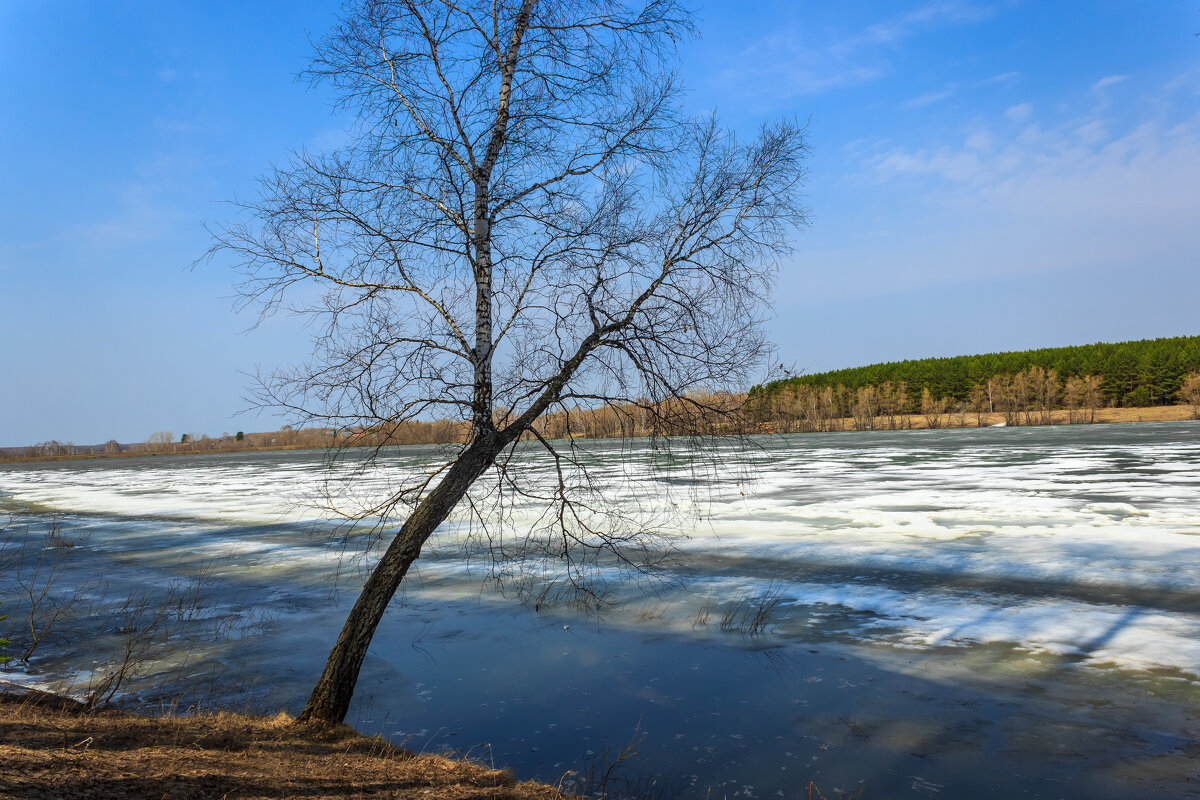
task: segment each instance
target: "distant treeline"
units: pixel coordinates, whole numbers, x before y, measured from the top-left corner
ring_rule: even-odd
[[[1054,411],[1067,411],[1065,422],[1093,422],[1096,409],[1112,407],[1145,407],[1183,403],[1200,409],[1200,337],[1179,337],[1153,340],[894,362],[790,378],[751,388],[746,409],[750,420],[777,430],[837,430],[850,425],[858,429],[912,427],[911,415],[922,416],[927,427],[964,423],[962,416],[976,414],[975,424],[982,424],[982,414],[1002,413],[1007,424],[1048,424],[1055,421]]]
[[[0,448],[0,460],[60,458],[67,457],[161,455],[230,452],[283,449],[323,448],[338,444],[354,446],[385,444],[426,444],[455,441],[461,427],[449,421],[408,421],[392,427],[386,435],[381,429],[356,428],[337,431],[331,428],[294,428],[287,424],[277,431],[227,433],[217,436],[195,433],[176,435],[170,432],[155,432],[145,442],[123,443],[111,440],[103,444],[83,445],[52,440],[25,447]]]
[[[1200,419],[1200,335],[885,363],[788,378],[751,388],[748,394],[703,391],[667,403],[644,400],[562,410],[542,416],[524,438],[597,438],[794,431],[862,430],[995,424],[983,415],[1001,415],[1008,425],[1095,421],[1097,410],[1187,404]],[[0,448],[0,460],[229,452],[292,448],[365,447],[462,442],[471,428],[462,421],[434,420],[342,428],[284,428],[271,432],[206,435],[157,432],[144,442],[123,444],[113,440],[93,446],[51,440],[26,447]],[[499,411],[496,424],[504,424],[505,412]]]
[[[714,435],[745,431],[749,427],[743,413],[746,395],[742,393],[697,391],[669,401],[653,401],[644,398],[636,401],[613,401],[596,408],[569,407],[545,414],[535,421],[530,431],[523,435],[523,440],[577,438],[621,438],[663,435],[669,436]],[[385,446],[407,444],[462,442],[471,432],[470,423],[441,420],[431,423],[406,422],[395,426],[378,425],[342,432],[340,441],[347,446]],[[495,413],[495,424],[500,428],[508,423],[509,411],[502,409]]]
[[[331,441],[328,432],[317,429],[294,430],[286,426],[283,430],[274,432],[225,434],[217,437],[195,433],[182,435],[177,438],[171,432],[157,432],[143,442],[121,443],[114,439],[101,444],[81,445],[68,441],[51,440],[24,447],[0,448],[0,458],[9,460],[27,458],[33,459],[102,456],[141,455],[241,451],[291,446],[300,447],[320,447]]]
[[[470,433],[470,423],[443,419],[431,421],[412,420],[335,429],[324,427],[296,428],[285,426],[280,431],[227,434],[217,437],[196,433],[177,435],[167,431],[154,433],[144,442],[120,443],[113,439],[103,444],[82,445],[54,440],[23,447],[0,448],[0,461],[212,453],[335,447],[363,448],[463,442]],[[648,400],[607,404],[599,408],[574,407],[539,417],[525,439],[592,438],[632,437],[658,435],[714,435],[749,429],[742,412],[746,395],[726,392],[696,392],[681,400],[655,403]],[[505,425],[506,411],[497,412],[496,424]]]
[[[1014,375],[1034,367],[1054,372],[1060,387],[1064,389],[1067,379],[1092,375],[1102,378],[1100,390],[1107,406],[1140,407],[1175,404],[1182,401],[1179,392],[1188,373],[1200,372],[1200,336],[1085,345],[1001,353],[899,361],[793,377],[751,388],[750,396],[775,394],[786,387],[795,388],[800,386],[831,387],[843,386],[853,391],[861,387],[905,383],[910,405],[918,404],[925,390],[936,397],[968,402],[973,389],[1000,375]]]

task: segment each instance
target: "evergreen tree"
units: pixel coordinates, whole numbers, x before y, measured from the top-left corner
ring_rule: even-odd
[[[1069,379],[1102,376],[1104,399],[1111,405],[1123,406],[1172,404],[1180,401],[1180,388],[1186,374],[1200,372],[1200,336],[1191,336],[1031,350],[899,361],[799,376],[751,388],[751,396],[773,397],[785,387],[842,387],[855,396],[862,387],[906,384],[906,403],[913,408],[919,407],[926,388],[933,396],[966,405],[972,403],[972,387],[985,387],[997,376],[1015,376],[1035,368],[1055,373],[1055,386],[1043,385],[1042,395],[1061,398]]]

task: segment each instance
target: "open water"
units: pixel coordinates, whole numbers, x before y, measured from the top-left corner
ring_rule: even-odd
[[[611,579],[616,606],[598,620],[542,595],[539,610],[488,588],[486,560],[464,558],[465,521],[448,521],[381,627],[364,670],[350,722],[418,749],[463,751],[527,777],[557,782],[636,743],[637,755],[619,764],[614,779],[675,796],[803,797],[811,780],[830,798],[863,790],[863,797],[1197,797],[1200,785],[1200,422],[1035,428],[812,434],[763,440],[747,458],[756,480],[744,485],[718,472],[702,477],[652,469],[650,449],[593,444],[597,457],[621,460],[612,488],[644,504],[677,503],[694,521],[678,544],[685,558],[652,586]],[[134,685],[131,701],[151,706],[207,679],[210,700],[300,708],[362,579],[353,537],[331,537],[329,524],[307,502],[322,479],[321,453],[285,452],[0,466],[0,506],[18,514],[4,535],[9,548],[44,537],[53,522],[87,539],[66,557],[57,591],[103,583],[111,593],[164,585],[205,566],[212,615],[253,622],[161,661],[159,672]],[[0,677],[68,688],[86,685],[110,628],[97,614],[42,646],[28,666]],[[377,475],[354,486],[359,493],[430,463],[435,452],[414,447],[387,454]],[[11,566],[0,578],[0,598],[17,621],[22,609]],[[506,523],[517,530],[537,512],[529,507]],[[549,469],[531,450],[526,468]]]

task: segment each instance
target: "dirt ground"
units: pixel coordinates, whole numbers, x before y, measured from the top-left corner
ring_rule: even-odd
[[[114,710],[85,714],[76,702],[48,695],[0,693],[0,798],[151,798],[158,800],[205,798],[305,798],[391,798],[509,800],[565,800],[555,788],[530,782],[518,783],[507,773],[467,761],[412,753],[375,738],[364,737],[345,726],[324,731],[297,725],[286,714],[267,718],[224,713],[195,716],[143,717]]]

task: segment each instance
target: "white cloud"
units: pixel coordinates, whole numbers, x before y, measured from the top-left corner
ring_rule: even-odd
[[[1015,82],[1022,77],[1022,73],[1015,71],[1010,71],[1001,73],[979,81],[974,85],[979,86],[984,86],[1002,84],[1007,84]]]
[[[936,103],[949,98],[953,95],[953,89],[947,89],[939,92],[931,92],[920,95],[902,103],[902,106],[906,108],[922,108]]]
[[[987,131],[978,131],[969,135],[965,140],[964,145],[967,150],[976,151],[989,152],[993,150],[995,142],[995,137]]]
[[[1005,114],[1006,118],[1014,122],[1022,123],[1026,122],[1032,117],[1033,107],[1030,103],[1022,103],[1006,109]]]
[[[143,159],[132,168],[128,180],[110,187],[110,193],[102,208],[83,210],[88,219],[74,226],[66,239],[73,242],[79,250],[98,254],[116,252],[124,247],[162,238],[182,225],[195,225],[195,220],[180,199],[187,196],[187,192],[181,193],[177,187],[198,188],[196,176],[204,170],[204,162],[182,150]]]
[[[1163,83],[1159,90],[1160,99],[1166,99],[1178,92],[1183,92],[1191,96],[1200,95],[1200,66],[1196,66]]]
[[[71,236],[82,250],[95,253],[107,253],[127,246],[144,242],[163,236],[165,231],[185,220],[180,212],[163,204],[161,184],[130,183],[114,189],[108,200],[108,204],[103,219],[86,222],[75,227]]]
[[[318,132],[306,142],[306,148],[318,153],[325,153],[340,149],[348,144],[352,138],[347,128],[329,128]]]
[[[1078,138],[1082,142],[1089,145],[1097,145],[1108,139],[1110,135],[1107,125],[1103,122],[1097,119],[1092,119],[1080,125],[1075,129],[1074,133]]]
[[[796,30],[785,30],[760,40],[736,56],[733,64],[718,72],[713,82],[721,89],[731,89],[743,94],[777,97],[788,97],[817,94],[836,88],[867,82],[884,74],[879,65],[867,65],[832,56],[828,49],[808,48],[802,44],[803,38]]]
[[[1090,93],[1096,100],[1096,111],[1106,110],[1111,104],[1111,100],[1108,89],[1127,80],[1129,76],[1125,75],[1110,75],[1099,80],[1092,84]]]
[[[1109,75],[1095,82],[1092,86],[1093,92],[1100,92],[1108,87],[1122,82],[1128,79],[1129,75]]]
[[[154,127],[158,132],[166,134],[189,134],[195,132],[199,129],[201,124],[198,119],[168,118],[167,117],[156,118],[153,122]]]
[[[926,31],[947,26],[974,23],[991,16],[992,9],[964,2],[951,1],[931,3],[909,12],[868,26],[860,31],[828,43],[807,46],[804,31],[795,26],[785,26],[742,50],[729,66],[717,72],[714,82],[720,88],[736,88],[741,92],[781,98],[815,94],[842,87],[859,84],[881,77],[889,72],[888,53],[905,40]],[[937,93],[925,97],[924,105],[944,98]],[[922,105],[922,98],[914,98],[915,107]]]
[[[1128,267],[1131,277],[1154,275],[1156,270],[1186,269],[1200,251],[1200,193],[1200,114],[1174,125],[1158,121],[1135,122],[1113,132],[1112,123],[1093,115],[1052,126],[1040,126],[1031,108],[984,125],[957,141],[927,148],[891,147],[865,159],[879,198],[898,197],[895,216],[886,220],[885,242],[874,262],[888,265],[874,285],[962,280],[965,264],[973,274],[1006,275],[1044,273],[1075,269]],[[1015,121],[1028,122],[1014,138],[1009,125]],[[872,258],[860,253],[858,263],[870,263]]]
[[[862,34],[849,41],[860,42],[873,42],[894,44],[922,30],[949,24],[961,24],[981,21],[991,16],[993,11],[989,8],[962,2],[941,2],[927,4],[908,13],[870,26]]]

